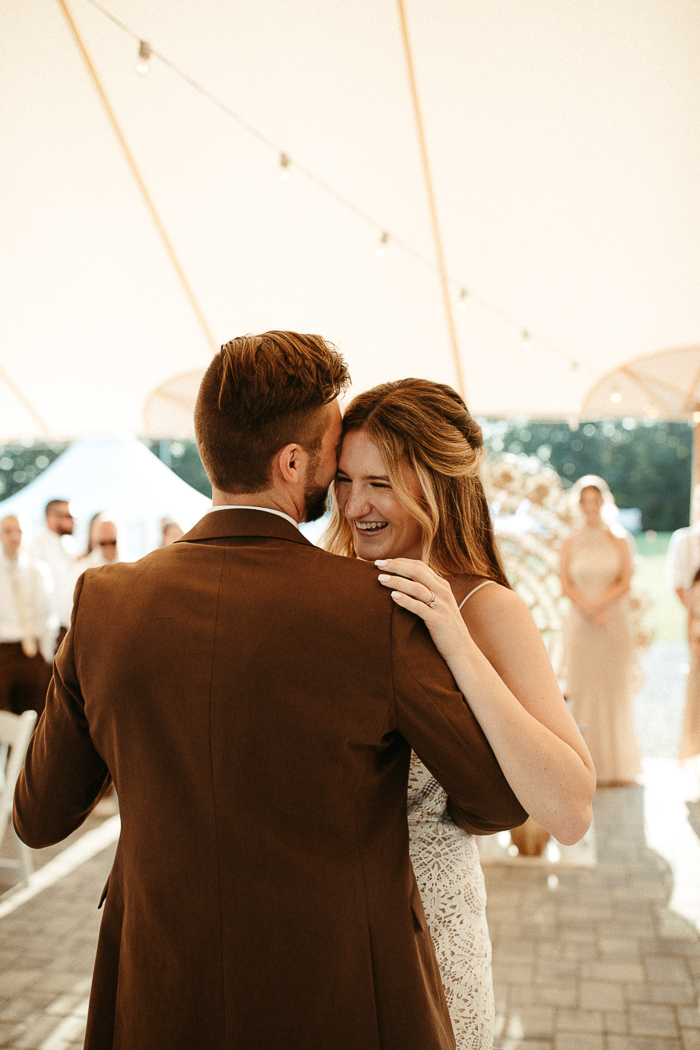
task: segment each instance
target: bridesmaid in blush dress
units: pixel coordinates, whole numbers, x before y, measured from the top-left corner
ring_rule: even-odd
[[[572,602],[565,626],[564,645],[565,678],[574,716],[582,729],[597,772],[598,786],[617,786],[634,784],[642,768],[635,735],[632,700],[634,658],[632,633],[627,600],[633,570],[629,545],[625,537],[615,535],[603,520],[602,510],[605,503],[612,505],[612,497],[606,482],[594,475],[587,475],[575,485],[584,522],[582,527],[562,545],[560,574],[563,592]]]

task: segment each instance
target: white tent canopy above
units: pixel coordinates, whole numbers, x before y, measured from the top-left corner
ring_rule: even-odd
[[[410,374],[457,383],[402,31],[403,4],[459,351],[469,405],[476,415],[565,416],[579,412],[586,393],[602,375],[626,361],[663,349],[697,344],[700,334],[700,212],[696,200],[700,177],[700,25],[696,0],[572,0],[568,4],[442,0],[438,12],[432,0],[239,0],[3,0],[0,16],[0,142],[0,228],[4,231],[0,265],[0,440],[108,432],[148,433],[153,391],[177,392],[177,377],[203,369],[216,346],[237,334],[280,328],[319,333],[337,344],[348,360],[355,390]],[[153,49],[147,76],[135,72],[140,39]]]
[[[45,527],[44,507],[52,499],[70,500],[77,522],[76,537],[83,548],[87,541],[87,525],[94,514],[107,511],[118,525],[120,557],[124,560],[137,558],[160,545],[160,519],[172,516],[186,531],[211,507],[211,501],[176,476],[136,438],[127,436],[82,438],[65,451],[31,483],[0,504],[0,518],[12,513],[30,522],[34,533]]]

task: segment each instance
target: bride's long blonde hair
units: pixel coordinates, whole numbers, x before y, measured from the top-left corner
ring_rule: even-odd
[[[479,475],[484,446],[481,428],[471,417],[463,400],[451,387],[426,380],[407,379],[380,385],[355,397],[343,416],[343,435],[363,428],[382,455],[393,490],[398,500],[421,527],[423,538],[423,559],[439,574],[448,577],[468,573],[495,580],[506,587],[510,586],[497,551],[488,504]],[[327,550],[346,556],[357,557],[351,527],[337,503],[333,486],[331,520],[322,541]],[[404,472],[406,463],[414,470],[420,485],[421,495],[416,498],[407,483]]]

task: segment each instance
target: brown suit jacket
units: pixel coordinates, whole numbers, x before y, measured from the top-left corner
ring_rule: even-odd
[[[45,713],[37,727],[16,792],[15,825],[21,838],[35,849],[60,841],[82,823],[111,773],[118,792],[123,828],[108,886],[99,940],[85,1046],[91,1050],[220,1050],[446,1050],[455,1046],[449,1017],[408,853],[406,790],[411,745],[448,791],[465,825],[483,833],[506,828],[526,819],[478,725],[420,621],[396,607],[368,564],[331,555],[313,546],[285,519],[259,511],[234,509],[210,513],[180,541],[135,563],[88,570],[77,585],[71,630],[57,656]]]

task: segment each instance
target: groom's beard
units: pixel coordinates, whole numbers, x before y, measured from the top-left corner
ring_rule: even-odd
[[[317,453],[312,456],[311,468],[304,494],[304,522],[312,522],[318,520],[325,514],[327,507],[327,501],[329,485],[324,488],[318,485],[316,478],[319,457]]]
[[[325,514],[327,507],[328,488],[324,489],[321,487],[311,485],[305,492],[305,513],[304,522],[312,522],[318,520]]]

